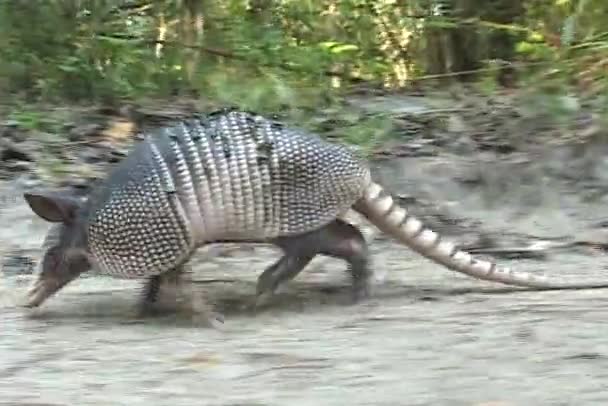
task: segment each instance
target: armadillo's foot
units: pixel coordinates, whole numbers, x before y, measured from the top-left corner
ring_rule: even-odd
[[[300,252],[288,252],[288,253],[282,257],[276,262],[265,270],[258,278],[256,289],[256,298],[254,308],[259,308],[269,303],[280,285],[292,279],[311,261],[315,254]]]
[[[193,279],[189,276],[192,274],[188,271],[181,274],[185,277],[176,278],[176,308],[180,313],[189,315],[193,323],[217,329],[224,324],[225,318],[221,313],[214,311],[213,307],[206,300],[203,293],[194,289]]]
[[[351,264],[350,269],[353,277],[352,294],[352,299],[354,303],[358,303],[371,297],[372,293],[371,273],[368,268],[367,264],[367,260],[360,262],[356,261],[355,263]]]
[[[196,294],[191,297],[191,299],[188,304],[181,308],[190,314],[193,322],[198,325],[202,325],[216,329],[218,329],[223,325],[225,320],[224,315],[213,310],[213,309],[201,295]]]
[[[217,328],[219,324],[224,324],[224,316],[212,310],[205,300],[200,292],[194,292],[192,288],[193,286],[190,270],[183,267],[162,274],[150,277],[146,282],[141,300],[139,301],[137,311],[137,317],[143,318],[157,316],[167,313],[169,309],[167,309],[158,302],[169,302],[173,301],[172,310],[190,315],[196,324],[201,324]]]
[[[224,315],[211,309],[206,302],[205,303],[200,303],[195,307],[191,307],[183,308],[180,310],[187,312],[190,317],[192,322],[197,325],[211,328],[216,329],[221,329],[225,322],[225,318]],[[204,306],[204,310],[201,305],[201,304]]]
[[[369,261],[368,245],[363,235],[355,226],[338,219],[327,227],[323,235],[323,244],[321,248],[322,254],[343,259],[349,264],[348,268],[352,278],[352,299],[355,304],[369,297],[371,293],[371,288],[372,272],[368,265]]]
[[[273,296],[274,298],[274,293],[272,292],[264,292],[256,295],[254,302],[252,306],[253,310],[257,310],[266,306],[271,303]]]

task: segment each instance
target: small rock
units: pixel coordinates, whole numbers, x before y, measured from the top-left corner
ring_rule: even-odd
[[[6,162],[3,166],[3,168],[7,170],[9,172],[15,173],[20,172],[27,172],[31,170],[31,163],[22,161],[9,161],[11,162]]]
[[[589,360],[604,359],[605,357],[603,354],[595,352],[582,352],[584,353],[580,353],[565,357],[564,358],[564,359],[571,360],[576,360],[580,359],[585,360]]]
[[[477,149],[477,144],[466,134],[464,134],[459,137],[455,137],[451,145],[454,152],[458,154],[473,154]]]
[[[22,148],[16,145],[11,141],[3,138],[0,142],[0,160],[5,161],[13,160],[33,162],[34,160],[29,153]]]
[[[6,120],[2,125],[3,127],[17,129],[19,126],[19,122],[16,120]]]
[[[93,177],[70,177],[72,178],[63,179],[58,185],[59,187],[72,189],[76,194],[81,195],[86,195],[98,179]]]
[[[427,302],[431,302],[440,301],[440,299],[438,297],[434,296],[422,296],[417,299],[420,301]]]
[[[108,162],[112,163],[116,163],[121,161],[127,154],[123,151],[117,150],[116,149],[112,151],[111,150],[110,155],[108,161]]]
[[[447,124],[447,131],[453,133],[464,133],[468,131],[469,129],[462,118],[460,116],[453,114],[451,114],[448,119]]]
[[[20,130],[18,121],[13,120],[6,120],[0,127],[0,138],[6,139],[9,138],[16,142],[21,142],[25,140],[26,136],[24,132]]]
[[[95,148],[91,148],[81,152],[81,158],[84,163],[90,164],[94,164],[104,162],[107,160],[106,154],[105,152]]]
[[[20,174],[13,177],[16,187],[20,190],[26,190],[36,188],[42,186],[43,184],[42,180],[37,177],[35,173],[30,172],[25,174]]]
[[[2,265],[2,273],[5,275],[15,276],[18,275],[30,275],[34,273],[35,267],[35,263],[33,259],[27,256],[15,254],[6,257]]]
[[[68,132],[74,130],[77,126],[77,124],[73,122],[69,121],[71,122],[64,122],[62,126],[62,131],[64,132]]]
[[[86,138],[90,137],[95,136],[101,132],[104,128],[104,126],[100,124],[96,123],[87,124],[75,127],[69,131],[68,135],[68,139],[73,142],[77,141],[81,141]]]

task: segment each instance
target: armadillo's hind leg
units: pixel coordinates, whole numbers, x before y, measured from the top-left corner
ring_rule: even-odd
[[[361,232],[355,226],[338,219],[318,230],[297,236],[279,238],[273,242],[284,250],[285,254],[280,260],[264,271],[258,279],[257,289],[258,301],[274,293],[279,286],[296,277],[316,255],[321,254],[343,259],[349,264],[349,269],[353,278],[353,293],[355,302],[369,295],[369,283],[371,275],[368,265],[368,253],[367,244]]]
[[[268,301],[282,283],[286,282],[292,279],[303,270],[306,266],[314,257],[317,252],[307,252],[306,247],[301,247],[294,245],[291,250],[286,250],[286,254],[276,262],[265,270],[258,278],[256,290],[256,307]]]
[[[369,264],[369,258],[368,245],[363,235],[358,228],[342,220],[338,219],[332,223],[320,230],[319,241],[321,254],[345,260],[348,263],[353,282],[352,292],[354,301],[357,302],[370,296],[371,280],[372,274]]]

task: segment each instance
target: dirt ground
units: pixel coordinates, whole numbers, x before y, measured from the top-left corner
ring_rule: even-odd
[[[263,246],[204,261],[200,254],[193,261],[197,283],[227,320],[219,330],[202,327],[184,316],[172,315],[142,320],[133,317],[140,283],[99,277],[80,278],[35,312],[26,312],[17,306],[32,275],[6,263],[0,291],[0,404],[23,405],[329,405],[448,405],[452,406],[597,405],[608,401],[607,327],[606,290],[536,292],[513,289],[456,274],[383,237],[372,242],[373,264],[376,274],[374,298],[357,306],[348,303],[348,279],[342,263],[332,260],[312,265],[276,297],[271,305],[254,313],[250,308],[256,276],[275,259],[278,252]],[[375,175],[395,193],[403,196],[407,206],[436,229],[467,246],[522,247],[534,242],[602,241],[603,192],[599,192],[602,161],[583,154],[579,161],[564,158],[561,150],[540,158],[530,155],[525,161],[489,156],[462,157],[455,154],[394,159],[375,165]],[[571,247],[544,250],[545,258],[496,258],[500,264],[524,270],[574,278],[606,278],[608,259],[599,248]],[[6,258],[35,255],[47,225],[34,217],[20,199],[7,200],[2,208],[0,234]],[[592,165],[594,174],[572,182],[562,172]],[[209,283],[213,279],[228,279],[234,282]],[[5,187],[18,194],[14,183]]]

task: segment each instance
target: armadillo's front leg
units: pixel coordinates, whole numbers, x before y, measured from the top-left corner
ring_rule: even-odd
[[[138,316],[142,317],[153,316],[160,313],[159,302],[161,302],[161,290],[169,285],[169,284],[177,286],[181,281],[181,276],[184,271],[182,266],[159,275],[152,276],[147,279],[144,285],[141,298],[138,303]]]
[[[155,306],[159,300],[159,298],[162,288],[171,285],[175,290],[176,307],[194,314],[203,316],[203,321],[212,326],[216,326],[217,322],[223,323],[224,319],[223,315],[213,311],[199,293],[192,290],[193,284],[191,277],[191,269],[189,265],[183,265],[175,269],[162,274],[151,277],[146,282],[143,295],[139,304],[140,316],[155,314]]]
[[[177,274],[175,281],[178,298],[178,307],[192,315],[196,320],[215,328],[219,326],[218,323],[224,323],[224,316],[220,313],[216,312],[204,297],[203,293],[194,289],[195,285],[192,276],[192,268],[188,265],[184,265],[185,270]]]
[[[183,275],[188,273],[191,270],[185,266],[181,266],[162,274],[149,277],[144,285],[142,297],[139,303],[140,311],[143,314],[155,313],[155,307],[158,303],[161,296],[161,291],[164,286],[165,288],[170,284],[175,286],[173,287],[183,286]],[[175,298],[179,300],[184,298]]]
[[[161,275],[156,275],[147,279],[144,285],[142,296],[138,304],[138,316],[143,317],[152,315],[156,313],[156,308],[155,306],[158,300],[159,296],[160,289],[163,282]]]
[[[278,287],[297,276],[317,254],[321,254],[344,259],[349,265],[349,270],[353,278],[353,297],[356,302],[370,295],[369,282],[371,278],[371,272],[368,266],[368,248],[364,237],[356,227],[339,219],[320,229],[300,236],[278,238],[274,243],[282,248],[285,254],[282,258],[262,273],[258,280],[257,293],[259,302],[275,292]]]

